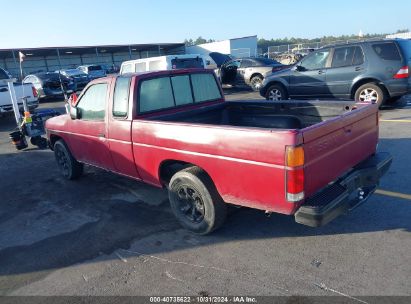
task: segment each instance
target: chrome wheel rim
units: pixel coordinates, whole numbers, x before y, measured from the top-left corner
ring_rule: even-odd
[[[204,203],[198,191],[194,188],[188,185],[181,185],[177,190],[178,209],[184,217],[193,223],[199,223],[203,221],[205,213]]]
[[[277,101],[282,100],[282,95],[281,91],[277,89],[274,89],[269,92],[269,94],[268,99],[270,100]]]
[[[362,90],[359,95],[359,101],[364,102],[372,103],[376,103],[378,99],[378,92],[375,90],[371,88],[367,88],[363,90]]]

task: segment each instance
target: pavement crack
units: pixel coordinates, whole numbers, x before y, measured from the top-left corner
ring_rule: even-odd
[[[175,261],[167,259],[152,255],[146,254],[141,252],[124,249],[120,249],[123,251],[130,253],[135,254],[139,256],[149,258],[160,261],[165,263],[174,264],[178,264],[197,268],[208,269],[214,270],[230,274],[235,272],[231,270],[218,267],[214,266],[209,266],[197,264],[190,263],[179,261]],[[289,294],[289,290],[278,285],[274,282],[271,282],[274,287],[283,295],[288,296]],[[254,281],[256,281],[254,280],[260,281],[257,277],[257,276],[251,273],[242,272],[238,272],[241,274],[245,276],[252,276]],[[168,277],[167,273],[166,274]]]
[[[361,303],[368,304],[368,302],[362,300],[344,293],[338,291],[327,286],[323,283],[317,284],[319,283],[314,283],[315,286],[323,290],[332,292],[344,297],[346,297],[359,302]]]

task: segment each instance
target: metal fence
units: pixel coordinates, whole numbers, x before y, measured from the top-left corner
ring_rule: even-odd
[[[268,52],[265,54],[262,55],[266,55],[270,58],[272,58],[279,54],[284,53],[293,53],[309,49],[317,49],[325,46],[331,44],[344,44],[361,41],[368,40],[370,39],[358,38],[357,39],[343,40],[330,41],[324,42],[320,41],[320,42],[305,43],[295,44],[289,44],[273,46],[268,46]],[[381,39],[386,37],[375,37],[371,39]]]

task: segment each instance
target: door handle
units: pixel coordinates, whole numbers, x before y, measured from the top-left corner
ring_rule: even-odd
[[[6,92],[9,90],[6,88],[2,88],[1,87],[0,92]]]
[[[356,66],[355,71],[360,71],[364,69],[361,67],[357,67]]]
[[[324,74],[326,72],[322,70],[319,70],[318,73],[320,75]]]
[[[99,136],[97,137],[101,138],[105,138],[105,134],[103,133],[101,133],[97,135]]]

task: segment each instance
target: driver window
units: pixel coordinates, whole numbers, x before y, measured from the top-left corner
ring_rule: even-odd
[[[105,115],[105,111],[107,88],[107,83],[101,83],[90,86],[81,98],[78,103],[77,108],[79,109],[80,119],[87,120],[104,120]]]
[[[330,52],[327,48],[327,50],[318,51],[310,54],[302,60],[300,65],[303,69],[308,70],[316,70],[324,68],[326,64]]]

